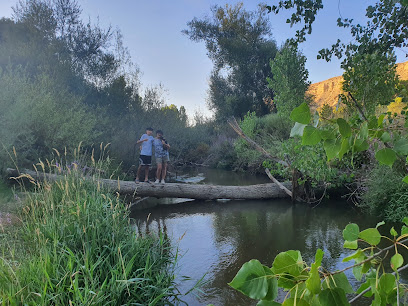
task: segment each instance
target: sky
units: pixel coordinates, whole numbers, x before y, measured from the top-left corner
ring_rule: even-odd
[[[133,60],[141,70],[141,82],[144,87],[162,84],[166,90],[165,98],[167,104],[174,104],[178,106],[185,106],[188,114],[192,116],[196,110],[208,115],[212,114],[206,104],[209,77],[212,69],[212,63],[207,56],[204,42],[198,43],[191,41],[181,32],[194,17],[202,18],[211,14],[210,7],[215,5],[235,4],[239,1],[203,0],[85,0],[77,0],[83,10],[84,18],[95,21],[98,16],[100,25],[106,27],[110,25],[114,28],[118,28],[122,32],[124,44],[128,49]],[[321,81],[342,74],[339,61],[335,60],[329,63],[323,60],[316,60],[317,51],[322,48],[331,46],[338,38],[348,42],[352,39],[346,29],[341,29],[336,26],[337,17],[352,18],[360,22],[364,20],[365,8],[370,4],[374,4],[374,0],[323,0],[324,10],[319,13],[313,26],[313,31],[305,43],[300,45],[300,49],[307,58],[306,67],[309,72],[309,78],[312,83]],[[279,46],[289,37],[293,37],[295,30],[285,23],[288,13],[278,14],[267,14],[271,23],[273,36]],[[15,5],[16,0],[0,0],[0,17],[11,17],[12,13],[11,7]],[[259,2],[253,0],[244,2],[244,7],[248,10],[254,10]],[[408,60],[402,52],[397,52],[397,63]],[[270,5],[275,4],[277,0],[263,1]]]

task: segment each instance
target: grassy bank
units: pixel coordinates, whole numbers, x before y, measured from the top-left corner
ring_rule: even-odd
[[[72,171],[62,181],[52,184],[47,182],[35,186],[35,192],[27,195],[24,208],[20,212],[21,221],[16,233],[5,228],[2,234],[2,249],[0,261],[0,304],[64,305],[113,304],[158,305],[171,304],[174,298],[174,280],[173,269],[174,257],[168,241],[161,234],[140,236],[129,226],[128,214],[124,205],[118,198],[104,191],[98,185],[84,179],[78,171]]]

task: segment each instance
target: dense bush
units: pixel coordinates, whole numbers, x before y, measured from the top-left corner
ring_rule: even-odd
[[[293,125],[293,124],[288,117],[285,117],[275,113],[273,113],[262,117],[258,118],[258,123],[257,125],[259,130],[262,134],[270,136],[274,139],[282,141],[288,139],[290,135],[290,131]]]
[[[97,141],[100,135],[96,126],[106,125],[106,121],[97,120],[96,111],[81,103],[81,98],[68,91],[64,86],[55,81],[45,74],[41,74],[34,78],[30,78],[23,69],[12,69],[5,71],[0,69],[0,134],[1,144],[5,150],[0,150],[0,159],[3,161],[2,165],[6,167],[7,161],[11,162],[7,157],[7,151],[12,152],[13,145],[19,154],[19,165],[28,166],[37,161],[40,156],[48,156],[54,147],[62,151],[66,147],[75,147],[81,141],[88,145]]]
[[[365,209],[372,214],[383,217],[388,220],[395,221],[401,221],[403,216],[408,216],[408,185],[402,181],[404,175],[399,175],[396,171],[386,166],[376,166],[368,176],[365,182],[363,197],[363,202],[360,204],[363,209]]]

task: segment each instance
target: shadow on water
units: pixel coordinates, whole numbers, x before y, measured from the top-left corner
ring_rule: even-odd
[[[342,247],[343,242],[342,231],[349,222],[358,223],[361,228],[375,226],[378,220],[361,215],[344,202],[326,202],[313,209],[303,204],[291,205],[290,201],[282,200],[268,201],[191,202],[182,204],[161,206],[148,210],[135,212],[133,216],[136,225],[143,231],[148,226],[150,230],[165,229],[174,244],[178,245],[183,256],[180,261],[178,274],[188,276],[194,280],[179,283],[181,292],[185,292],[193,286],[195,282],[205,274],[206,283],[201,287],[203,294],[196,296],[191,294],[184,299],[190,305],[203,305],[211,303],[215,305],[252,305],[252,301],[227,286],[245,261],[255,258],[270,267],[274,258],[279,252],[291,249],[300,250],[304,260],[310,264],[313,260],[315,250],[320,247],[325,253],[323,265],[330,270],[346,267],[340,260],[347,255]],[[149,214],[149,225],[145,222]]]
[[[191,169],[186,169],[180,174],[171,177],[172,181],[178,182],[193,183],[205,184],[224,185],[236,186],[269,183],[271,182],[269,178],[265,175],[249,175],[246,173],[239,173],[223,170],[218,169],[202,168],[189,168]]]

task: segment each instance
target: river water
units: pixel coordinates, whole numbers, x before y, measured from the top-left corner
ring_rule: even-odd
[[[323,266],[329,270],[347,267],[341,260],[350,253],[342,248],[343,241],[342,231],[349,222],[358,223],[361,229],[375,226],[379,220],[360,213],[345,201],[327,200],[314,208],[304,204],[293,205],[287,200],[260,201],[195,201],[173,205],[162,205],[152,208],[134,212],[132,216],[136,227],[142,231],[148,227],[151,231],[162,229],[167,233],[182,255],[178,263],[177,271],[180,291],[184,294],[204,275],[204,283],[196,290],[182,299],[190,305],[255,305],[255,303],[227,285],[233,278],[244,263],[252,259],[257,259],[267,266],[271,266],[274,258],[280,252],[292,249],[301,251],[304,260],[310,264],[314,259],[315,249],[320,248],[325,252]],[[264,183],[268,181],[266,177],[256,177],[217,170],[202,170],[201,173],[191,173],[176,179],[194,182],[233,185]],[[355,288],[358,284],[352,284]]]

